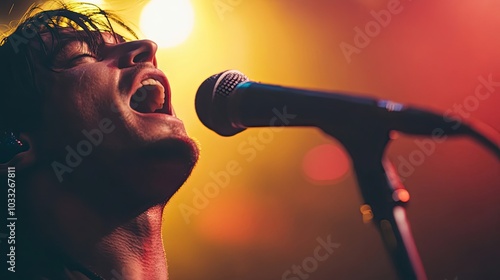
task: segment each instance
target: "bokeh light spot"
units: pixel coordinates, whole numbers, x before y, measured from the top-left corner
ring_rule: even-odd
[[[350,163],[348,156],[340,147],[332,144],[323,144],[312,149],[304,156],[302,165],[303,171],[308,178],[316,182],[329,182],[340,179],[349,171]]]
[[[396,201],[400,201],[404,203],[409,201],[410,200],[410,196],[409,192],[405,189],[398,189],[394,191],[393,195],[393,199]]]

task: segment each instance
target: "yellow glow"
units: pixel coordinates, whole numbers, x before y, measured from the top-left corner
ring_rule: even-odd
[[[82,1],[78,0],[72,0],[69,2],[79,2],[90,3],[98,6],[102,8],[103,7],[101,7],[104,1],[102,0],[86,0]]]
[[[194,22],[194,12],[190,0],[170,0],[166,1],[162,0],[151,0],[144,8],[141,15],[140,24],[141,29],[148,39],[155,41],[160,47],[173,47],[178,45],[185,41],[193,30]]]

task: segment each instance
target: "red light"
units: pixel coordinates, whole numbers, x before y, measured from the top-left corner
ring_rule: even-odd
[[[343,177],[348,171],[350,167],[350,162],[348,157],[344,151],[338,146],[331,144],[324,144],[311,149],[304,157],[302,167],[303,165],[303,170],[307,177],[315,181],[323,182],[337,180]]]
[[[405,203],[409,201],[410,200],[410,196],[409,192],[405,189],[398,189],[394,191],[393,195],[393,199],[396,201],[400,201]]]

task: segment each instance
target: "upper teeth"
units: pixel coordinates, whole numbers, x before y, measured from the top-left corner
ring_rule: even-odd
[[[157,80],[153,78],[144,79],[141,83],[144,88],[149,91],[153,90],[161,94],[159,94],[155,96],[156,102],[160,108],[164,105],[163,104],[165,96],[165,89],[161,83]]]
[[[149,85],[158,85],[162,87],[164,91],[163,85],[157,80],[153,78],[149,78],[144,80],[140,83],[144,86]]]
[[[132,98],[132,102],[139,104],[139,110],[144,110],[145,106],[152,112],[163,107],[165,96],[165,89],[161,83],[157,80],[153,78],[149,78],[142,81],[141,82],[142,87],[137,91],[143,94],[147,94],[148,98],[144,95],[139,96],[135,94]]]

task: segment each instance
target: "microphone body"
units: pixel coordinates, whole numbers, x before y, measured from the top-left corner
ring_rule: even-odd
[[[361,118],[357,117],[366,114],[372,114],[377,108],[377,100],[368,98],[358,98],[346,95],[290,88],[279,86],[269,85],[252,82],[244,82],[236,87],[233,94],[227,97],[228,114],[228,118],[233,126],[241,128],[272,125],[271,121],[277,117],[282,121],[279,125],[294,126],[319,126],[325,124],[330,124],[334,125],[347,122],[355,122]]]
[[[395,102],[366,97],[357,96],[350,94],[315,91],[252,82],[240,72],[235,70],[229,70],[208,78],[201,84],[196,96],[196,111],[201,121],[210,129],[223,136],[231,136],[240,132],[249,127],[276,126],[314,126],[327,130],[330,135],[332,130],[344,134],[357,129],[371,128],[375,127],[386,130],[396,130],[411,134],[427,135],[444,134],[460,134],[464,132],[458,120],[450,117],[446,117],[424,110],[408,107]]]

